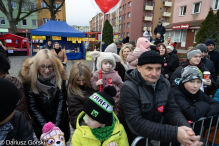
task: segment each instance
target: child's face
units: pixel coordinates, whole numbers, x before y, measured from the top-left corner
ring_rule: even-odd
[[[8,122],[13,116],[15,112],[15,109],[6,119],[0,122],[0,125],[2,125]]]
[[[198,79],[193,79],[195,80],[191,80],[185,83],[184,84],[184,88],[185,86],[186,90],[192,94],[196,94],[200,89],[202,82],[202,81]]]
[[[102,64],[102,70],[106,72],[107,72],[111,71],[112,67],[112,63],[108,61],[104,61]]]
[[[86,119],[85,123],[88,125],[90,129],[93,129],[101,127],[105,127],[105,124],[102,124],[97,121],[94,120],[86,114]]]

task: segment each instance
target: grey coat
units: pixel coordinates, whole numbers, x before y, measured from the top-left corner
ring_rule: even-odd
[[[147,84],[140,74],[137,69],[133,70],[126,71],[125,81],[121,89],[120,99],[119,117],[122,124],[127,124],[129,128],[125,130],[130,130],[136,137],[139,136],[145,137],[150,139],[157,140],[164,142],[177,142],[177,136],[178,126],[185,126],[190,127],[187,121],[181,112],[178,105],[176,103],[173,95],[171,91],[170,83],[161,75],[156,85],[155,91],[151,86]],[[162,124],[162,119],[163,115],[168,124]],[[126,125],[123,127],[127,127]]]

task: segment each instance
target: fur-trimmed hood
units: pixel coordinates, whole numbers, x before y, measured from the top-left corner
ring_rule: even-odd
[[[30,84],[30,79],[31,81],[29,73],[30,69],[30,66],[34,63],[30,62],[30,58],[29,58],[25,60],[19,73],[19,76],[22,82],[28,84]],[[56,59],[56,63],[58,67],[59,72],[61,76],[62,80],[67,80],[67,76],[66,71],[64,68],[64,67],[61,62],[57,57]]]

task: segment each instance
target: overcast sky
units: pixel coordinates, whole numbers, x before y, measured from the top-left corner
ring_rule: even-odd
[[[65,0],[66,2],[66,11],[67,23],[70,25],[87,26],[89,26],[89,22],[92,18],[93,17],[97,14],[98,14],[98,9],[94,4],[95,8],[93,6],[91,2],[91,0]]]

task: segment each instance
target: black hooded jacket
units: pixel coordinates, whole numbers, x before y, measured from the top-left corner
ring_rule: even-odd
[[[160,27],[158,24],[157,26],[154,30],[154,32],[155,36],[158,32],[161,34],[162,37],[164,33],[165,35],[166,30],[164,26],[163,27],[161,23]]]
[[[216,81],[216,74],[214,64],[213,62],[205,57],[201,60],[203,62],[201,63],[205,63],[204,64],[207,69],[209,69],[210,72],[213,79]]]
[[[120,97],[119,114],[118,116],[121,122],[126,128],[128,124],[127,133],[130,131],[135,135],[132,137],[128,136],[129,139],[134,138],[138,136],[143,136],[143,137],[155,140],[159,140],[163,142],[177,142],[177,132],[178,126],[186,126],[190,127],[190,126],[181,112],[178,106],[175,101],[175,100],[171,91],[170,83],[161,75],[159,80],[157,82],[155,92],[153,87],[146,83],[146,82],[141,76],[137,69],[129,70],[126,72],[125,81],[120,91]],[[161,124],[162,118],[164,116],[168,124]]]

